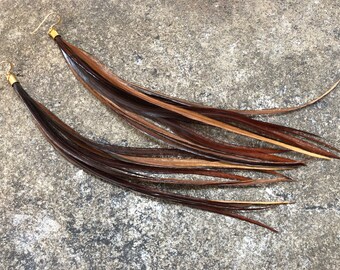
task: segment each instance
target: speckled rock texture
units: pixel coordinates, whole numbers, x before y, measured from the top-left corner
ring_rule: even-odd
[[[62,14],[63,22],[59,30],[65,39],[93,54],[123,78],[171,95],[223,108],[256,109],[297,105],[316,97],[339,79],[340,2],[332,0],[294,1],[241,1],[171,0],[163,1],[141,0],[132,1],[62,0],[54,1],[0,0],[0,61],[7,59],[15,63],[15,69],[23,86],[35,98],[40,101],[67,123],[87,137],[95,140],[133,146],[152,146],[160,144],[130,127],[87,92],[73,77],[54,42],[46,35],[51,19],[34,35],[29,34],[49,11],[54,10]],[[340,269],[340,240],[339,161],[309,160],[308,166],[287,173],[298,181],[254,188],[193,190],[188,193],[221,199],[295,201],[295,204],[248,215],[266,222],[281,232],[276,234],[244,222],[152,199],[106,184],[78,169],[59,156],[39,132],[26,109],[2,76],[0,88],[0,269]],[[339,89],[317,104],[298,112],[263,119],[316,133],[339,148],[340,144],[339,108],[340,94]]]

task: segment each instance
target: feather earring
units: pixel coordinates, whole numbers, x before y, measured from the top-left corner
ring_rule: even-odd
[[[193,158],[185,152],[176,149],[120,147],[115,145],[99,144],[82,136],[66,124],[44,106],[32,98],[23,88],[12,71],[13,65],[7,62],[1,63],[8,63],[9,67],[6,76],[10,84],[29,110],[39,129],[49,142],[59,153],[76,166],[106,182],[153,197],[195,208],[243,220],[266,228],[275,232],[276,230],[263,223],[244,216],[241,212],[272,208],[290,202],[262,202],[210,200],[202,198],[198,198],[161,190],[152,184],[157,183],[206,186],[212,185],[229,186],[245,186],[257,184],[269,183],[289,180],[288,178],[270,169],[266,172],[277,176],[277,178],[257,181],[252,179],[227,173],[222,169],[229,168],[239,168],[235,165],[216,161]],[[229,181],[211,181],[205,180],[191,181],[169,178],[159,178],[146,175],[150,172],[166,174],[173,173],[197,174],[229,179]]]
[[[247,166],[257,166],[277,168],[293,168],[304,164],[300,161],[276,155],[284,152],[291,151],[317,158],[328,159],[339,157],[330,150],[337,151],[337,149],[318,139],[315,135],[296,129],[252,119],[249,115],[270,114],[283,113],[299,109],[314,103],[333,90],[338,85],[339,81],[329,90],[319,98],[299,107],[283,109],[272,109],[256,111],[225,110],[201,105],[183,100],[169,97],[123,80],[111,72],[102,64],[87,53],[66,41],[56,32],[56,26],[61,22],[60,15],[58,22],[51,27],[48,33],[57,44],[70,68],[78,80],[95,96],[107,106],[125,119],[131,125],[153,137],[163,141],[177,148],[200,157]],[[201,134],[192,124],[214,127],[243,136],[267,143],[278,148],[251,147],[246,145],[238,145],[217,140],[211,137]],[[48,17],[54,13],[50,13],[38,27],[35,32]]]

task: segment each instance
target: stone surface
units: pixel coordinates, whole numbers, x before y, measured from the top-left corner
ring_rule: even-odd
[[[0,59],[13,61],[20,80],[27,91],[70,125],[89,138],[108,141],[122,145],[157,145],[157,143],[129,127],[90,95],[76,80],[68,69],[55,44],[46,36],[49,22],[35,35],[29,34],[49,11],[55,10],[62,14],[63,22],[58,30],[67,40],[95,55],[116,73],[129,80],[174,96],[225,108],[262,108],[297,105],[317,96],[339,78],[340,1],[239,1],[171,0],[163,1],[141,0],[132,1],[62,0],[56,1],[0,0]],[[280,233],[276,234],[240,221],[155,200],[108,185],[74,167],[57,154],[36,128],[27,110],[2,77],[0,87],[0,269],[313,269],[338,269],[340,241],[339,161],[311,161],[308,166],[289,173],[297,182],[256,188],[238,189],[213,189],[191,192],[221,199],[286,200],[296,201],[293,205],[251,215],[279,229]],[[335,146],[340,147],[339,117],[339,89],[318,104],[301,111],[283,116],[271,117],[270,121],[307,130],[320,135]]]

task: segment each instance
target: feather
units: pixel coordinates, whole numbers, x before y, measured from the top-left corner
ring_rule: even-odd
[[[193,160],[179,150],[158,148],[140,148],[124,147],[97,143],[82,136],[63,122],[43,105],[28,95],[19,82],[14,82],[13,87],[29,110],[41,132],[59,153],[76,166],[106,182],[153,197],[184,205],[190,207],[235,218],[249,222],[276,232],[273,228],[263,223],[241,215],[245,211],[252,211],[270,208],[289,202],[265,202],[212,200],[194,197],[161,190],[149,184],[159,183],[178,184],[204,186],[208,185],[221,186],[245,186],[290,180],[281,174],[271,170],[265,171],[265,173],[277,176],[276,178],[255,180],[250,178],[224,172],[225,163],[213,161],[195,159],[195,164],[187,164],[186,161]],[[206,180],[190,181],[170,178],[160,179],[142,173],[178,173],[203,175],[229,179],[229,181],[214,181]],[[220,170],[214,170],[214,166],[210,166],[211,162],[219,164],[215,166]],[[171,156],[171,158],[165,158],[161,155]],[[185,166],[181,166],[181,162],[185,162]],[[138,155],[133,155],[134,151]]]
[[[259,166],[276,168],[280,165],[284,168],[303,165],[302,161],[276,155],[286,150],[303,154],[308,156],[326,159],[339,158],[329,150],[337,150],[333,147],[321,141],[309,133],[299,130],[256,120],[239,111],[226,110],[209,107],[166,96],[135,85],[124,80],[112,73],[103,65],[87,53],[67,42],[59,35],[54,38],[71,69],[79,81],[83,83],[86,88],[107,106],[127,120],[129,124],[157,139],[161,140],[179,149],[201,157],[248,166]],[[237,145],[223,141],[218,141],[211,137],[202,135],[191,124],[197,124],[220,128],[224,130],[267,143],[280,148],[269,148],[251,147],[247,145]],[[282,109],[271,109],[264,113],[280,113],[290,111]],[[257,114],[253,110],[251,114]]]

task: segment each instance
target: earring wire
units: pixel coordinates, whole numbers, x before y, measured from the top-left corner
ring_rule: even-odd
[[[4,67],[4,64],[7,64],[8,65],[8,69],[6,71],[6,75],[5,75],[7,80],[9,83],[9,84],[13,86],[14,83],[18,82],[17,78],[16,77],[13,73],[13,67],[14,67],[13,63],[10,62],[6,60],[7,61],[1,61],[0,64],[1,67]]]
[[[4,64],[7,64],[8,65],[8,69],[6,71],[6,75],[11,74],[13,70],[14,66],[13,63],[10,62],[6,60],[7,61],[1,61],[0,64],[1,68],[5,66]]]
[[[46,21],[50,16],[55,15],[57,18],[58,19],[57,22],[52,25],[51,24],[50,30],[55,28],[56,26],[60,24],[62,20],[60,15],[57,13],[53,11],[48,14],[47,14],[43,20],[34,31],[31,32],[31,34],[35,34]]]

